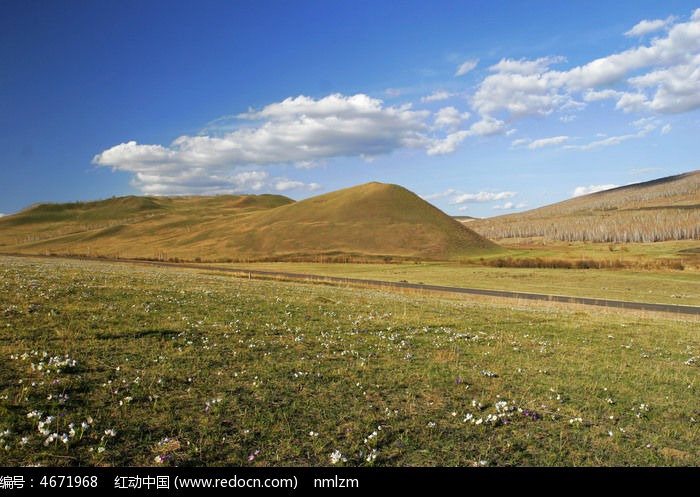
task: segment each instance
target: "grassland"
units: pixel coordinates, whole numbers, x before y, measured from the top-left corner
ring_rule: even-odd
[[[700,465],[698,411],[700,336],[697,321],[567,310],[527,310],[501,304],[274,281],[257,281],[169,268],[156,268],[82,261],[1,257],[0,272],[0,466],[96,466],[692,466]]]
[[[420,284],[507,291],[640,302],[700,306],[700,279],[697,273],[682,271],[629,271],[577,270],[526,268],[499,268],[449,263],[346,264],[300,263],[256,263],[239,265],[223,265],[227,267],[287,273],[294,273],[384,281],[416,283]]]
[[[700,306],[700,254],[695,252],[699,242],[687,240],[641,244],[614,244],[558,242],[536,245],[513,243],[509,245],[504,241],[505,254],[446,262],[396,262],[391,264],[325,263],[321,262],[291,263],[281,262],[234,264],[222,264],[226,267],[244,268],[287,273],[296,273],[386,281],[522,292],[640,302],[689,305]],[[598,267],[605,269],[580,269]]]

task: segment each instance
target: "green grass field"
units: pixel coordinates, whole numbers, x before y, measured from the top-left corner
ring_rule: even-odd
[[[697,466],[700,462],[698,447],[700,335],[698,322],[587,311],[514,309],[511,305],[305,284],[250,280],[183,270],[81,261],[1,257],[0,262],[0,466],[313,466]]]
[[[462,264],[425,262],[420,263],[370,264],[306,263],[267,263],[225,264],[220,266],[256,270],[308,274],[396,282],[420,283],[434,285],[509,291],[642,302],[700,306],[700,278],[696,271],[602,270],[555,269],[533,268],[502,268]]]

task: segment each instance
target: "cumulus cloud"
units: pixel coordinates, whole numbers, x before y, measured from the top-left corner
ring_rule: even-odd
[[[700,8],[684,21],[671,17],[664,20],[643,20],[626,32],[628,38],[640,37],[631,48],[604,56],[577,66],[566,68],[567,59],[558,55],[531,59],[504,58],[489,67],[489,74],[479,82],[467,100],[469,110],[447,105],[435,113],[415,109],[409,104],[390,106],[380,100],[361,93],[349,96],[334,94],[318,99],[302,95],[212,121],[196,136],[182,136],[167,144],[151,144],[126,141],[94,155],[93,164],[133,174],[132,184],[148,194],[208,193],[266,189],[315,188],[290,179],[270,177],[266,166],[292,164],[301,169],[308,169],[340,157],[358,158],[367,161],[407,148],[422,149],[432,156],[452,153],[468,138],[514,133],[513,124],[518,119],[559,113],[560,120],[567,121],[591,103],[610,101],[619,112],[652,115],[687,112],[700,108]],[[634,133],[603,138],[583,145],[572,145],[573,138],[564,135],[534,140],[513,140],[512,146],[534,149],[562,145],[567,149],[587,150],[613,145],[647,135],[649,126]],[[437,91],[421,99],[422,103],[440,102],[457,95],[446,91]],[[455,77],[476,69],[479,59],[466,60],[456,69]],[[650,40],[641,40],[648,33],[659,34]],[[388,95],[398,96],[401,91],[387,90]],[[668,133],[671,126],[664,126],[660,134]]]
[[[133,184],[145,193],[179,193],[186,190],[196,191],[220,188],[227,190],[259,186],[243,173],[235,174],[237,168],[248,166],[264,166],[283,163],[307,164],[336,157],[371,157],[390,153],[398,149],[428,146],[431,140],[426,136],[428,111],[413,111],[410,106],[386,107],[381,101],[362,94],[351,96],[335,94],[318,100],[302,96],[271,104],[260,110],[251,110],[236,117],[245,124],[223,135],[181,136],[168,146],[145,144],[129,141],[107,149],[93,158],[93,164],[135,174]]]
[[[478,66],[479,59],[472,59],[464,62],[458,67],[455,73],[456,77],[464,75],[473,70]]]
[[[642,36],[659,31],[665,28],[675,20],[675,16],[671,16],[664,20],[656,19],[658,20],[642,20],[631,29],[625,33],[626,36],[631,37],[637,37]]]
[[[503,133],[505,128],[505,122],[488,117],[485,117],[479,121],[475,122],[466,130],[461,130],[450,132],[443,138],[433,138],[427,149],[428,155],[443,155],[454,152],[461,143],[467,138],[473,136],[490,136]]]
[[[584,92],[583,97],[583,101],[589,102],[602,101],[602,100],[618,98],[622,95],[622,93],[611,89],[601,90],[598,91],[589,89]]]
[[[482,115],[494,119],[500,112],[516,118],[531,115],[546,115],[563,106],[570,98],[560,92],[560,85],[553,82],[546,67],[560,59],[543,58],[535,60],[520,60],[504,59],[489,69],[495,74],[487,76],[480,84],[471,101],[473,107]]]
[[[609,99],[615,100],[617,109],[627,112],[678,113],[700,108],[700,9],[696,9],[688,21],[678,22],[672,17],[662,21],[642,21],[627,33],[635,36],[665,29],[663,36],[653,38],[650,42],[599,58],[582,65],[563,70],[553,67],[567,61],[561,57],[543,57],[535,59],[503,59],[489,68],[491,74],[482,80],[471,99],[472,107],[484,117],[512,120],[528,116],[543,116],[568,108],[583,108],[585,103]]]
[[[444,139],[436,139],[427,151],[428,155],[443,155],[454,152],[457,148],[471,133],[465,130],[463,130],[448,134]]]
[[[572,197],[577,197],[590,194],[619,187],[619,185],[611,184],[606,184],[604,185],[596,185],[582,186],[576,187],[572,193]]]
[[[440,109],[435,115],[435,119],[434,124],[436,128],[441,128],[453,130],[457,129],[462,122],[470,117],[470,113],[463,113],[457,110],[455,107],[450,106]]]

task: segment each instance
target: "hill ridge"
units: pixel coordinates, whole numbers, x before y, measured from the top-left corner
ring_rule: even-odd
[[[700,239],[700,170],[696,170],[643,182],[626,185],[569,199],[523,212],[470,221],[468,226],[481,234],[492,239],[523,238],[539,238],[566,241],[583,241],[623,243],[632,242],[651,242],[671,240]]]
[[[13,215],[0,219],[0,252],[47,253],[159,259],[254,260],[279,260],[318,257],[449,259],[500,251],[497,245],[474,232],[405,188],[394,184],[371,182],[297,201],[269,194],[253,195],[198,197],[121,197],[99,201],[64,204],[38,204]]]

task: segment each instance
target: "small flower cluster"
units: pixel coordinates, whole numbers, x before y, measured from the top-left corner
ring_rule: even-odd
[[[78,428],[74,423],[67,424],[68,432],[59,433],[58,430],[52,431],[56,422],[56,417],[49,415],[42,419],[43,415],[41,412],[35,410],[28,413],[26,417],[30,419],[34,418],[38,419],[37,425],[37,429],[41,435],[47,437],[44,441],[44,446],[48,446],[55,441],[59,441],[68,446],[69,441],[77,437],[80,439],[86,431],[90,429],[93,421],[92,418],[82,422]],[[28,443],[28,437],[23,438],[24,443]]]
[[[336,450],[332,452],[330,456],[331,464],[337,464],[340,462],[347,462],[347,458],[344,456],[342,454],[339,450]]]
[[[169,461],[172,461],[175,457],[171,454],[166,454],[162,455],[156,455],[154,459],[155,462],[159,464],[164,464]]]
[[[638,407],[634,407],[630,410],[635,411],[637,411],[635,415],[637,418],[641,418],[645,417],[647,412],[650,410],[650,406],[647,404],[642,403]]]
[[[464,423],[470,422],[472,424],[477,425],[488,424],[495,425],[499,423],[503,424],[507,424],[512,417],[517,412],[523,412],[522,409],[518,409],[513,405],[504,400],[499,400],[494,405],[495,413],[487,413],[486,417],[480,416],[478,417],[471,413],[466,414],[463,420]],[[472,406],[482,411],[486,408],[483,405],[475,400],[472,400]]]
[[[261,452],[260,450],[255,450],[247,457],[248,462],[252,462]]]
[[[0,445],[4,445],[3,449],[8,450],[10,449],[9,445],[5,444],[5,442],[4,438],[10,435],[11,431],[9,429],[3,430],[5,431],[0,432]]]
[[[37,364],[31,363],[32,371],[38,371],[48,375],[53,373],[60,374],[61,372],[77,367],[77,361],[66,354],[63,357],[57,356],[50,357],[47,362],[41,361]]]

